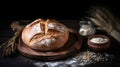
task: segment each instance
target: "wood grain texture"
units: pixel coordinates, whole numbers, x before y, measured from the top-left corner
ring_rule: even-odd
[[[17,44],[17,48],[18,50],[22,55],[27,57],[30,58],[42,60],[52,60],[61,59],[69,56],[74,54],[75,53],[81,48],[82,44],[82,38],[78,33],[71,29],[69,29],[70,35],[69,34],[69,39],[65,45],[65,46],[62,47],[53,51],[49,51],[45,52],[32,49],[26,46],[22,41],[21,39],[20,44]]]

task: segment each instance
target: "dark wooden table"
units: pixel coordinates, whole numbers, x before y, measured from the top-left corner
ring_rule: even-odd
[[[110,47],[111,49],[110,48],[109,53],[113,54],[114,55],[112,59],[112,61],[108,62],[99,62],[86,65],[83,67],[120,67],[120,48],[119,50],[120,46],[120,43],[119,43],[113,38],[111,36],[104,32],[98,32],[100,31],[96,32],[96,34],[103,34],[109,36],[111,40],[111,44],[114,45]],[[21,55],[18,53],[17,53],[14,55],[9,57],[1,58],[0,59],[0,67],[37,67],[35,66],[39,67],[41,67],[33,64],[32,63],[32,59],[30,59]],[[0,35],[0,44],[1,44],[6,41],[6,40],[12,36],[13,36],[14,33],[12,31],[10,27],[11,22],[14,22],[11,20],[7,20],[9,21],[2,21],[3,24],[0,25],[1,32]],[[59,21],[67,26],[67,27],[75,29],[77,32],[79,29],[79,20],[57,20]],[[20,20],[20,22],[24,25],[25,25],[31,22],[33,20]],[[33,60],[34,63],[34,61],[38,62],[45,63],[46,61]],[[50,66],[44,65],[42,66],[44,67],[48,67]],[[65,61],[67,59],[61,59]],[[52,64],[52,61],[48,61],[51,62]],[[83,44],[85,44],[84,42]],[[69,58],[71,58],[70,56]],[[60,61],[59,59],[58,61]]]

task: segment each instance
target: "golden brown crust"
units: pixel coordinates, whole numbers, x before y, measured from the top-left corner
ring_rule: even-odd
[[[38,19],[29,24],[25,27],[22,33],[22,39],[24,43],[28,46],[33,49],[44,51],[48,51],[57,49],[63,46],[65,46],[63,45],[67,42],[69,35],[69,34],[68,30],[66,26],[54,20],[48,20]]]

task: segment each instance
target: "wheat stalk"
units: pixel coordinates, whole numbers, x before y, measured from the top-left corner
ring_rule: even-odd
[[[101,7],[94,7],[90,10],[89,15],[91,16],[87,18],[89,19],[97,26],[98,26],[103,30],[104,30],[113,37],[119,42],[120,42],[120,19],[118,19],[118,18],[113,16],[113,15],[110,11],[105,8]]]
[[[17,40],[21,33],[24,27],[22,26],[17,22],[13,22],[11,25],[11,29],[12,27],[13,31],[16,31],[13,37],[12,37],[7,41],[0,46],[0,50],[2,51],[1,56],[4,56],[2,57],[7,56],[8,56],[16,52],[16,48]]]

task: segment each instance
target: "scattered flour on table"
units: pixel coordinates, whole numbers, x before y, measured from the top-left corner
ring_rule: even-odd
[[[111,55],[107,53],[104,53],[100,54],[102,53],[97,53],[93,52],[86,50],[88,51],[80,51],[79,53],[75,54],[75,56],[67,58],[62,60],[48,61],[38,61],[40,60],[36,61],[38,60],[33,60],[28,58],[24,58],[25,60],[26,61],[34,65],[36,66],[34,67],[79,67],[84,66],[88,64],[99,62],[105,62],[112,61],[113,55]]]

